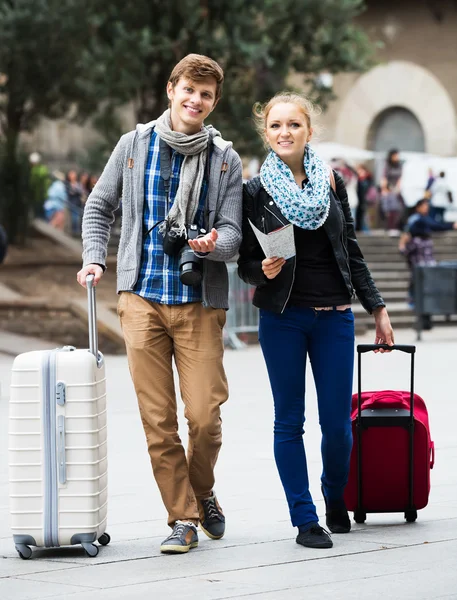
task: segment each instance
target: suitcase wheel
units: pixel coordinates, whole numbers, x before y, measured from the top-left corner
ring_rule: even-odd
[[[16,544],[15,547],[21,559],[25,560],[30,559],[32,555],[32,551],[30,547],[24,544]]]
[[[357,510],[355,511],[354,512],[354,521],[359,524],[361,524],[365,523],[367,515],[365,514],[367,513],[361,510]]]
[[[413,509],[405,511],[405,518],[407,522],[412,523],[410,522],[415,522],[417,519],[417,511],[416,509]]]
[[[99,543],[104,546],[108,545],[110,543],[111,539],[109,534],[105,532],[105,533],[102,534],[98,540]]]
[[[87,543],[83,543],[82,545],[85,551],[86,555],[91,557],[95,557],[97,556],[99,552],[99,547],[94,544]]]

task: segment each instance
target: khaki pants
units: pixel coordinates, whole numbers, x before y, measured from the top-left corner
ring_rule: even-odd
[[[118,304],[118,311],[124,335],[130,371],[135,388],[154,475],[168,513],[168,522],[171,527],[176,520],[199,520],[197,499],[208,497],[214,485],[214,469],[222,441],[220,407],[228,398],[228,387],[223,365],[223,341],[222,332],[226,317],[224,309],[205,308],[199,303],[176,305],[166,305],[150,302],[134,293],[122,292]],[[177,409],[172,367],[173,356],[179,376],[179,383],[189,429],[189,443],[186,457],[178,432]]]

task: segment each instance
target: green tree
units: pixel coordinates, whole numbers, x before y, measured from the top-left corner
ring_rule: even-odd
[[[311,94],[325,102],[332,93],[316,86],[316,76],[324,70],[333,73],[365,70],[371,59],[371,46],[366,36],[353,25],[353,21],[363,8],[363,0],[166,0],[136,0],[132,2],[120,0],[0,0],[0,164],[0,215],[13,241],[25,222],[28,195],[23,185],[28,179],[26,160],[21,162],[18,151],[19,132],[31,130],[40,117],[83,119],[90,115],[99,123],[111,148],[116,133],[115,108],[133,99],[138,121],[147,121],[160,115],[167,105],[165,89],[169,74],[177,61],[190,52],[206,54],[214,58],[225,68],[226,78],[223,97],[211,121],[244,152],[259,149],[259,142],[251,123],[251,108],[254,101],[264,100],[284,87],[290,72],[304,73],[303,83],[308,85]]]
[[[84,84],[85,64],[81,59],[83,49],[86,45],[90,31],[87,26],[85,15],[89,14],[91,0],[0,0],[0,129],[2,148],[0,170],[0,217],[4,223],[13,242],[19,234],[24,234],[28,209],[28,193],[24,182],[28,181],[28,164],[19,155],[19,136],[21,132],[31,130],[40,117],[58,118],[67,115],[86,115],[95,110],[98,100]]]
[[[324,71],[332,73],[366,70],[372,59],[372,47],[366,35],[353,24],[354,19],[363,9],[363,0],[170,0],[141,0],[128,4],[121,0],[113,0],[107,5],[101,0],[93,20],[97,31],[84,57],[91,66],[92,85],[100,87],[100,94],[110,96],[111,102],[104,109],[110,111],[117,104],[133,99],[138,120],[143,123],[156,117],[166,108],[165,86],[172,68],[182,57],[191,52],[206,54],[220,62],[226,73],[223,97],[211,121],[223,129],[224,135],[233,139],[241,151],[259,149],[259,143],[251,122],[251,107],[256,100],[264,100],[285,87],[288,76],[294,71],[303,74],[303,82],[312,97],[325,105],[332,96],[332,92],[319,86],[317,76]]]

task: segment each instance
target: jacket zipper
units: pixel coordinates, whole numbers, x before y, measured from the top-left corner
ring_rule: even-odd
[[[291,295],[292,290],[294,282],[295,277],[296,263],[296,257],[294,257],[294,261],[293,270],[292,279],[288,295],[284,304],[281,311],[281,315],[283,313],[285,309]]]
[[[272,211],[266,206],[264,204],[264,208],[269,212],[284,226],[288,225],[285,223]]]
[[[351,276],[351,272],[349,262],[349,258],[348,254],[347,249],[344,242],[344,236],[342,231],[341,234],[341,241],[346,260],[346,264],[348,269],[349,279]],[[351,292],[351,296],[354,297],[354,290],[351,279],[350,278]]]

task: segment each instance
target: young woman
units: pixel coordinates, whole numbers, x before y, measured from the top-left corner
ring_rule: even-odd
[[[326,505],[326,524],[333,533],[348,533],[351,523],[342,497],[347,482],[352,441],[350,415],[353,375],[354,345],[354,318],[350,307],[354,291],[368,312],[374,314],[376,325],[375,343],[393,344],[393,333],[385,305],[372,279],[357,242],[343,179],[330,170],[308,144],[313,132],[311,124],[312,105],[298,94],[280,93],[263,106],[255,105],[254,112],[260,131],[270,150],[258,176],[244,185],[243,218],[243,239],[238,259],[239,275],[244,281],[257,286],[253,301],[260,310],[259,337],[269,375],[275,406],[274,445],[275,460],[288,502],[292,524],[298,527],[297,543],[314,548],[328,548],[332,546],[330,535],[319,525],[316,509],[310,494],[304,445],[305,379],[306,361],[309,356],[317,391],[320,426],[322,431],[322,491]],[[265,258],[249,221],[266,234],[288,223],[293,223],[296,256],[287,260],[280,258]]]

